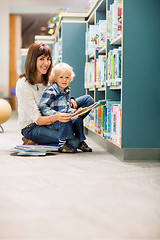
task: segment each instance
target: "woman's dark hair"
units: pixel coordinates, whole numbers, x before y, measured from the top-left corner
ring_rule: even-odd
[[[48,84],[49,78],[52,68],[52,57],[51,50],[48,45],[44,44],[45,43],[41,43],[35,42],[37,43],[33,43],[29,48],[27,53],[24,67],[25,71],[25,72],[20,75],[19,78],[26,77],[26,79],[29,83],[33,85],[36,84],[35,82],[37,70],[36,63],[37,65],[37,58],[42,55],[47,56],[49,56],[51,59],[51,64],[47,72],[47,73],[42,75],[43,79],[43,84],[46,85]]]

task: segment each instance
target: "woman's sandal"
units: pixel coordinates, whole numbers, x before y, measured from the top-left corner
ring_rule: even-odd
[[[24,137],[22,137],[23,145],[35,145],[36,143],[31,140],[28,139]]]

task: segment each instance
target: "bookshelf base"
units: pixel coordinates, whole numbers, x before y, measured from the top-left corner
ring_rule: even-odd
[[[131,148],[125,149],[127,148],[121,148],[116,145],[110,141],[107,140],[92,131],[87,128],[85,128],[85,134],[89,136],[92,139],[98,144],[108,151],[108,152],[112,154],[118,158],[123,161],[137,161],[141,160],[152,161],[159,160],[160,162],[160,148],[138,148],[139,149]]]

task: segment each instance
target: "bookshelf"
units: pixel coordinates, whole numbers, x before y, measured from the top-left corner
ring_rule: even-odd
[[[160,160],[160,142],[159,138],[160,134],[160,125],[159,121],[160,117],[160,111],[158,110],[160,82],[159,61],[160,48],[159,50],[160,35],[159,31],[156,30],[160,28],[160,17],[159,13],[160,5],[160,0],[141,0],[137,1],[131,0],[122,0],[122,16],[123,20],[122,25],[122,33],[118,36],[111,40],[107,39],[106,48],[102,50],[95,50],[92,59],[97,58],[99,54],[104,53],[108,56],[108,52],[121,47],[121,84],[116,86],[109,86],[106,84],[101,90],[96,87],[90,89],[86,87],[86,93],[91,94],[96,101],[100,99],[106,99],[106,101],[119,101],[121,106],[121,141],[119,145],[111,139],[103,139],[103,137],[87,127],[86,128],[89,134],[98,142],[106,147],[108,151],[120,158],[122,160]],[[107,31],[108,29],[108,17],[110,7],[114,2],[114,0],[108,0],[104,1],[98,1],[90,13],[87,19],[87,32],[90,25],[97,24],[98,19],[107,19]],[[92,58],[88,56],[86,58],[86,62],[90,62]],[[106,3],[106,8],[104,7]],[[148,15],[150,16],[148,20]]]
[[[159,102],[160,76],[159,65],[160,47],[159,49],[160,35],[158,29],[160,29],[160,17],[159,13],[160,5],[160,0],[141,0],[137,1],[133,0],[121,0],[122,31],[116,36],[116,29],[113,30],[114,36],[111,36],[110,14],[109,9],[113,10],[111,6],[115,0],[97,0],[87,14],[66,14],[62,15],[59,25],[56,31],[55,42],[60,42],[60,53],[55,61],[63,61],[72,65],[76,74],[76,77],[71,86],[72,94],[76,97],[86,93],[91,95],[95,101],[106,99],[107,107],[112,101],[120,110],[120,133],[121,139],[117,142],[110,138],[104,137],[103,130],[99,135],[94,128],[97,123],[90,115],[91,127],[86,124],[86,131],[92,138],[103,146],[110,152],[122,160],[160,160],[160,142],[159,138],[160,134],[160,113],[158,104]],[[95,82],[86,82],[86,66],[91,69],[91,79],[94,80],[94,73],[93,66],[96,60],[106,54],[106,75],[102,85]],[[107,36],[103,47],[93,47],[93,44],[88,44],[88,33],[95,30],[92,27],[106,20],[106,32]],[[113,54],[114,58],[119,50],[121,54],[119,58],[115,58],[121,60],[118,64],[118,68],[114,68],[116,75],[119,69],[120,73],[117,83],[109,79],[111,73],[108,68],[112,62],[108,62],[108,54]],[[92,48],[88,53],[88,46]]]
[[[85,94],[84,85],[84,76],[85,54],[85,38],[86,24],[85,20],[86,14],[80,13],[82,14],[75,13],[71,14],[63,13],[62,15],[55,33],[55,46],[58,47],[59,52],[54,52],[53,57],[55,54],[54,63],[62,62],[62,61],[67,63],[72,66],[76,76],[69,86],[71,86],[71,90],[72,96],[76,97],[75,98]]]

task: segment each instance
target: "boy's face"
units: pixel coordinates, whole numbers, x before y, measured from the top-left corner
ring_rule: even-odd
[[[65,72],[61,72],[58,76],[55,82],[56,82],[58,86],[62,93],[63,91],[64,93],[65,88],[69,86],[71,79],[71,77],[69,73]]]

